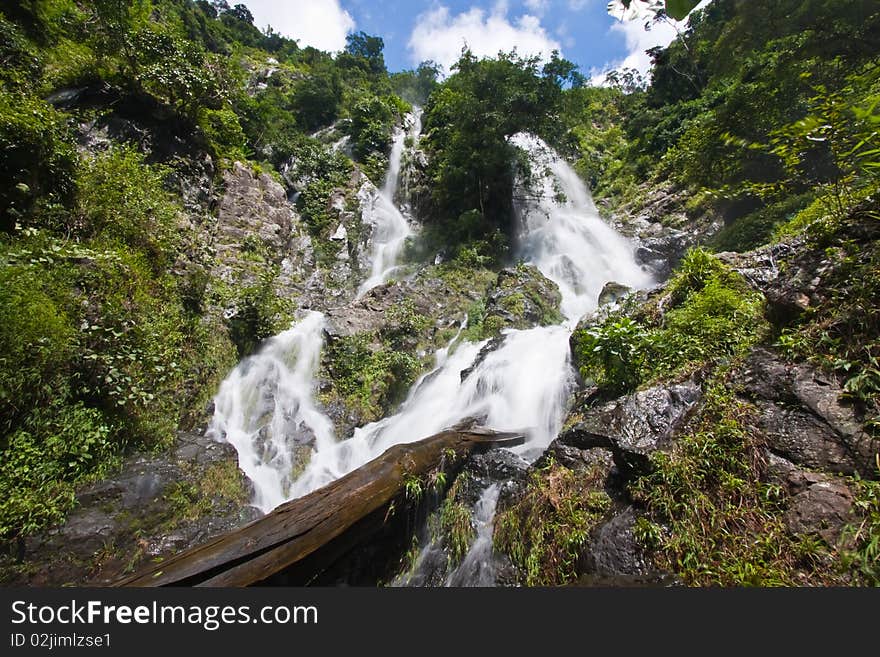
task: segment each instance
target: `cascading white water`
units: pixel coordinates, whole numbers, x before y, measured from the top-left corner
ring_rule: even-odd
[[[367,463],[393,445],[416,441],[473,416],[496,430],[527,430],[528,442],[517,450],[532,457],[552,442],[562,425],[573,378],[569,357],[569,337],[578,318],[596,307],[600,290],[608,280],[643,288],[651,279],[635,262],[630,244],[602,222],[583,183],[572,170],[539,139],[520,134],[512,141],[528,152],[535,173],[548,172],[531,191],[518,186],[517,197],[528,199],[515,204],[521,224],[518,246],[520,256],[560,286],[564,325],[506,331],[501,346],[481,355],[484,344],[460,343],[454,351],[448,346],[436,354],[434,371],[418,379],[397,414],[357,429],[349,440],[337,442],[332,435],[332,422],[316,409],[312,397],[313,377],[320,348],[322,317],[315,313],[275,339],[256,356],[243,362],[221,386],[212,431],[237,446],[241,466],[257,487],[256,505],[265,511],[287,499],[302,496]],[[316,436],[309,460],[299,477],[292,477],[291,436],[304,434]],[[398,176],[391,168],[389,181]],[[270,413],[264,408],[271,396]]]
[[[446,585],[456,587],[460,586],[483,587],[495,585],[495,569],[492,557],[493,549],[493,535],[495,514],[500,491],[498,484],[494,484],[485,489],[476,505],[474,512],[474,519],[476,527],[476,536],[467,553],[458,567],[447,576]]]
[[[398,207],[395,201],[395,195],[398,189],[402,162],[408,136],[413,140],[417,139],[421,128],[421,110],[415,107],[413,113],[407,116],[405,124],[408,129],[395,129],[389,161],[389,168],[383,185],[378,194],[362,189],[359,195],[364,220],[373,226],[373,252],[371,256],[371,274],[358,289],[357,298],[361,298],[371,289],[386,282],[397,266],[398,258],[406,240],[413,232],[408,218]]]
[[[575,322],[595,308],[601,291],[606,282],[612,281],[637,289],[650,286],[652,277],[635,263],[631,244],[602,220],[586,187],[572,167],[556,154],[539,138],[525,134],[517,134],[510,141],[528,153],[535,183],[532,190],[517,185],[515,208],[521,225],[518,247],[519,254],[557,284],[562,294],[562,312],[569,322]]]
[[[289,499],[298,448],[308,454],[312,438],[315,452],[321,453],[332,447],[335,441],[332,422],[317,408],[313,397],[314,375],[317,368],[323,343],[324,315],[311,311],[305,318],[286,331],[274,337],[256,354],[243,360],[222,383],[214,402],[215,408],[208,434],[218,440],[232,444],[238,452],[240,468],[253,483],[255,494],[253,504],[265,513]]]

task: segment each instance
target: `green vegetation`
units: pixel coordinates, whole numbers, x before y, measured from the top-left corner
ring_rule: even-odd
[[[816,248],[824,247],[826,254],[835,267],[823,285],[828,296],[828,302],[809,309],[791,325],[782,329],[777,343],[791,359],[808,359],[840,377],[847,395],[864,416],[866,427],[876,435],[880,434],[880,325],[876,301],[880,292],[880,251],[875,238],[867,242],[852,239],[852,235],[861,225],[874,232],[878,215],[877,201],[863,203],[853,215],[842,223],[834,221],[832,230],[828,224],[814,224],[812,233]]]
[[[234,460],[215,462],[205,470],[197,480],[176,482],[169,485],[163,495],[167,507],[163,524],[168,532],[185,522],[196,520],[210,514],[218,504],[243,504],[247,502],[248,494],[241,471]]]
[[[494,547],[509,556],[523,575],[525,584],[531,586],[547,586],[568,584],[576,580],[580,571],[580,562],[591,531],[611,508],[611,501],[603,487],[601,468],[594,468],[587,473],[574,471],[556,463],[552,459],[541,468],[533,472],[528,482],[525,493],[515,505],[500,512],[495,520]]]
[[[368,332],[334,339],[326,347],[323,359],[328,369],[327,378],[332,381],[334,390],[344,401],[348,408],[355,409],[365,422],[378,420],[396,404],[402,401],[408,389],[423,368],[420,361],[408,352],[397,351],[393,346],[379,342],[381,346],[376,347],[377,336]],[[325,394],[325,402],[333,398]]]
[[[737,399],[721,371],[710,386],[704,406],[692,429],[677,439],[671,451],[658,451],[652,457],[653,472],[637,480],[630,488],[634,499],[645,506],[647,516],[636,523],[637,536],[651,551],[658,566],[678,574],[688,585],[743,586],[791,586],[801,584],[805,575],[812,583],[836,584],[836,573],[826,557],[835,547],[811,538],[794,539],[786,532],[782,513],[786,494],[780,486],[762,482],[761,440],[748,416],[755,411]]]
[[[386,308],[383,327],[329,340],[322,361],[322,400],[361,422],[379,419],[400,403],[426,364],[425,354],[457,333],[451,318],[469,312],[468,340],[484,340],[505,329],[560,321],[556,293],[524,267],[499,275],[510,256],[514,178],[538,176],[508,140],[519,131],[537,134],[570,158],[605,208],[636,207],[648,198],[647,187],[670,181],[689,194],[685,214],[722,216],[726,225],[706,247],[740,251],[791,237],[826,256],[816,303],[782,327],[769,327],[761,295],[705,249],[691,250],[667,286],[640,308],[625,306],[574,333],[575,365],[609,397],[702,369],[709,388],[705,406],[674,447],[653,457],[654,471],[631,482],[631,493],[645,512],[637,531],[659,564],[694,584],[838,583],[830,563],[839,557],[868,584],[878,581],[878,489],[874,481],[855,481],[857,521],[841,547],[790,538],[780,519],[786,495],[763,481],[762,445],[751,420],[754,410],[727,387],[726,372],[752,345],[772,340],[791,359],[810,359],[841,379],[849,401],[872,433],[880,432],[878,188],[880,161],[880,14],[873,0],[779,0],[765,7],[739,0],[716,0],[692,18],[688,29],[668,48],[650,51],[655,65],[650,84],[630,70],[610,74],[608,87],[588,87],[574,65],[554,55],[546,64],[511,53],[480,61],[467,49],[443,83],[434,62],[389,75],[381,37],[349,34],[345,50],[334,57],[258,27],[245,5],[201,0],[11,0],[0,11],[0,537],[15,540],[64,519],[80,487],[108,475],[131,449],[167,449],[179,428],[201,421],[207,399],[229,367],[291,321],[296,301],[278,293],[282,254],[268,254],[260,235],[241,235],[245,277],[220,273],[210,244],[203,244],[225,176],[236,160],[279,181],[296,204],[321,269],[335,266],[343,244],[331,239],[342,213],[355,212],[361,174],[381,184],[394,131],[413,104],[424,105],[424,162],[413,162],[412,201],[425,229],[408,247],[411,262],[422,264],[442,252],[445,262],[417,274],[440,281],[423,295]],[[495,541],[531,584],[562,584],[576,579],[589,533],[611,509],[599,469],[575,472],[551,461],[531,476],[522,499],[497,518]],[[213,499],[240,504],[244,494],[238,470],[229,462],[170,486],[157,516],[131,533],[166,530],[210,512]],[[453,561],[460,561],[474,537],[470,510],[451,492],[436,519]],[[406,479],[405,494],[414,502],[447,487],[446,472],[440,468],[427,480]],[[449,295],[443,319],[432,315],[433,294]],[[669,0],[666,11],[678,16],[694,2]],[[357,220],[348,231],[350,247],[361,240]]]
[[[652,184],[669,179],[710,201],[709,206],[724,217],[727,226],[712,245],[719,250],[747,250],[764,243],[814,196],[821,196],[842,215],[856,204],[859,189],[876,184],[878,168],[877,126],[880,116],[877,94],[880,11],[869,0],[783,0],[766,7],[734,0],[718,0],[690,16],[688,29],[668,47],[651,50],[654,66],[650,86],[630,70],[610,76],[611,89],[574,89],[567,91],[563,118],[569,130],[557,140],[558,145],[577,159],[577,168],[598,194],[616,205],[639,197],[636,181],[651,180]]]
[[[431,155],[427,174],[431,183],[432,195],[428,215],[427,240],[453,249],[459,259],[470,256],[476,266],[501,260],[509,248],[509,238],[513,228],[512,197],[514,174],[511,163],[520,159],[517,149],[508,143],[508,138],[521,131],[543,134],[554,130],[553,118],[562,101],[564,82],[580,81],[573,64],[555,57],[540,69],[537,59],[522,59],[513,54],[503,54],[494,60],[479,60],[466,49],[454,68],[455,73],[432,93],[425,109],[423,145]]]
[[[880,586],[880,482],[860,479],[855,480],[856,494],[855,505],[862,516],[861,521],[850,526],[844,540],[852,547],[843,554],[843,565],[847,568],[853,566],[857,569],[865,584],[875,587]],[[877,464],[877,473],[880,477],[880,460]]]
[[[414,503],[418,503],[420,501],[423,494],[423,484],[421,480],[418,476],[407,474],[404,481],[404,492],[406,499]]]
[[[575,361],[583,377],[596,382],[607,394],[618,394],[632,390],[661,376],[668,376],[688,371],[735,356],[756,343],[767,333],[768,326],[763,317],[763,297],[751,290],[744,280],[703,249],[694,249],[687,254],[680,267],[667,286],[663,297],[634,317],[629,316],[626,308],[612,313],[597,325],[578,329],[572,338]]]
[[[455,566],[459,564],[467,553],[475,537],[475,530],[472,523],[471,510],[466,504],[455,500],[451,493],[441,507],[439,521],[440,531],[445,540],[450,553],[450,566]]]
[[[64,219],[68,232],[81,237],[72,243],[54,236],[49,230],[23,229],[0,244],[0,317],[0,411],[2,415],[4,464],[0,478],[5,501],[0,514],[0,535],[22,534],[61,519],[72,503],[74,486],[107,474],[128,446],[155,448],[167,445],[200,394],[199,387],[215,383],[218,369],[228,367],[230,361],[224,336],[213,334],[185,308],[177,282],[162,267],[178,207],[164,193],[158,171],[142,164],[134,152],[123,148],[84,164],[79,178],[76,205]]]
[[[198,420],[207,399],[229,367],[291,321],[294,301],[277,295],[278,259],[262,250],[256,236],[244,236],[242,257],[253,264],[244,285],[214,278],[210,254],[189,227],[202,222],[174,191],[189,183],[193,164],[210,156],[206,170],[218,177],[206,185],[213,187],[233,161],[253,159],[250,168],[269,173],[299,194],[298,206],[321,263],[331,262],[340,247],[330,239],[338,214],[330,200],[342,194],[348,211],[354,207],[353,171],[358,165],[377,181],[384,170],[392,130],[411,106],[394,93],[408,84],[423,95],[436,85],[436,67],[420,67],[415,77],[393,81],[385,69],[382,40],[362,33],[350,35],[347,49],[336,58],[255,26],[245,5],[184,0],[97,1],[35,0],[6,3],[0,13],[0,284],[0,494],[0,537],[20,536],[61,520],[73,504],[76,487],[106,475],[128,450],[167,448],[179,427]],[[400,338],[419,319],[403,307],[395,334],[380,337],[389,346],[360,363],[361,341],[339,347],[356,358],[341,387],[375,413],[400,397],[422,365],[402,349]],[[76,150],[86,126],[124,125],[123,131],[107,130],[110,140]],[[350,135],[354,161],[326,144]],[[317,139],[306,134],[339,122]]]

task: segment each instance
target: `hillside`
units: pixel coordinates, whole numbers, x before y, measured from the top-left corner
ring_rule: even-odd
[[[308,581],[327,584],[508,585],[675,583],[690,585],[876,585],[880,576],[880,348],[878,306],[880,131],[880,10],[870,0],[782,0],[760,9],[745,0],[713,0],[666,49],[654,49],[651,81],[621,70],[597,88],[559,55],[545,62],[510,53],[480,60],[466,49],[446,79],[431,62],[401,73],[386,70],[381,37],[356,32],[335,57],[258,28],[246,6],[186,0],[98,1],[14,0],[0,11],[0,523],[2,580],[15,585],[106,584],[328,484],[390,448],[466,423],[527,434],[526,445],[473,456],[446,475],[408,483],[396,534],[352,551]]]

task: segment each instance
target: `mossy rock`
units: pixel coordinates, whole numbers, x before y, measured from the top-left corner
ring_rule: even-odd
[[[505,328],[525,329],[556,324],[563,320],[560,312],[561,294],[556,284],[547,278],[534,266],[521,264],[513,268],[507,268],[500,271],[494,286],[489,290],[485,306],[486,310],[483,323],[485,337],[495,335]]]

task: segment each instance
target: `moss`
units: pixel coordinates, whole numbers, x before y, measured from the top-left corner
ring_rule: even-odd
[[[501,305],[504,309],[518,318],[523,318],[525,314],[525,295],[521,292],[517,292],[501,299]]]
[[[163,513],[159,514],[161,528],[169,532],[184,523],[194,521],[210,515],[217,510],[218,505],[243,505],[247,502],[248,494],[244,477],[234,460],[213,462],[202,472],[192,479],[187,479],[170,484],[164,491],[163,496],[166,506]]]
[[[322,401],[327,405],[337,398],[366,421],[378,420],[397,403],[401,401],[422,369],[422,363],[414,355],[398,351],[381,341],[376,334],[368,332],[337,338],[328,343],[322,356],[322,364],[325,380],[331,382],[332,390],[322,393]]]
[[[495,520],[494,547],[507,555],[522,574],[526,584],[530,586],[561,585],[575,581],[581,574],[581,559],[590,533],[611,508],[611,500],[603,489],[601,469],[595,468],[586,473],[575,472],[550,460],[544,467],[532,472],[524,494],[515,505],[502,511]]]
[[[198,485],[203,499],[215,499],[225,502],[243,505],[248,500],[248,493],[245,483],[245,479],[236,462],[232,460],[215,462],[207,468],[200,478]]]

